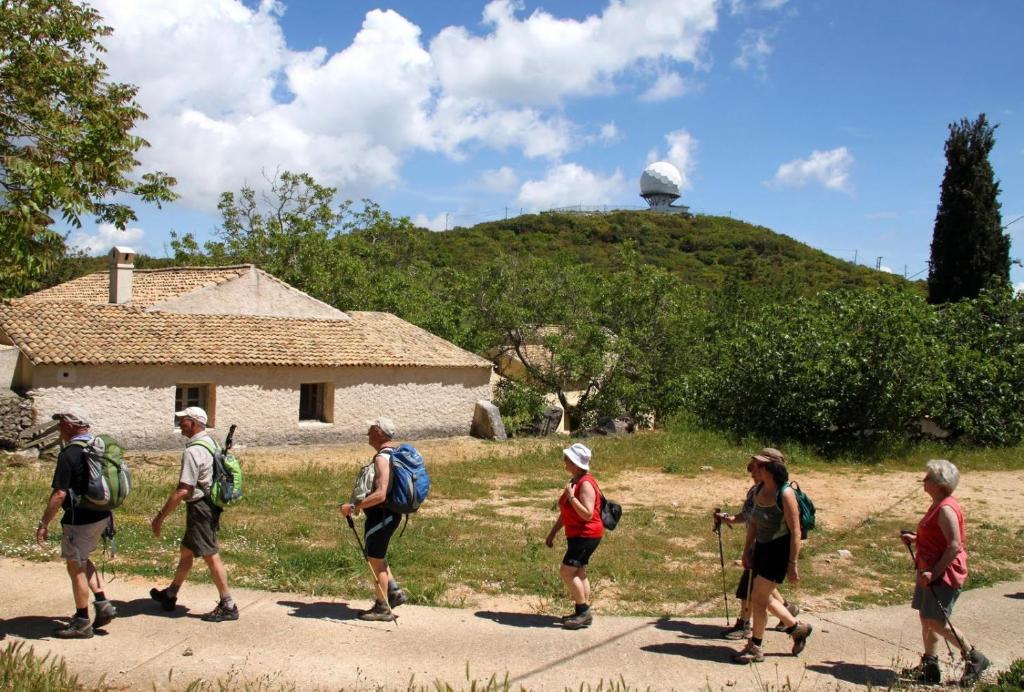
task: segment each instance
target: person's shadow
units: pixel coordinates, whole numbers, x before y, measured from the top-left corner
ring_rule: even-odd
[[[67,623],[67,617],[62,618],[47,616],[33,616],[22,616],[8,619],[0,623],[0,630],[4,635],[9,634],[24,639],[38,640],[51,638],[55,629]]]
[[[1024,600],[1024,592],[1017,592],[1019,593],[1009,594],[1005,594],[1005,597],[1008,598],[1015,599]]]
[[[731,657],[740,649],[723,645],[701,645],[685,642],[670,642],[666,643],[648,645],[641,647],[642,650],[661,654],[684,657],[696,660],[719,662],[731,662]]]
[[[679,632],[684,635],[691,638],[712,639],[722,639],[724,631],[727,629],[725,626],[701,623],[694,623],[683,620],[676,620],[668,617],[664,617],[655,622],[655,627],[662,630]]]
[[[345,602],[335,602],[323,601],[311,603],[281,600],[277,604],[291,609],[288,615],[300,618],[330,620],[345,620],[357,618],[363,611],[353,609]]]
[[[839,661],[824,661],[820,663],[807,665],[807,669],[823,674],[830,675],[842,681],[858,685],[865,685],[872,688],[888,689],[896,680],[895,673],[891,669]]]
[[[189,611],[188,606],[178,606],[172,611],[163,611],[158,603],[150,598],[138,598],[130,601],[121,601],[111,598],[111,602],[117,610],[117,619],[128,618],[142,615],[163,617],[171,619],[179,619],[187,616]]]
[[[523,613],[488,611],[476,611],[475,616],[483,619],[487,619],[505,626],[537,628],[551,627],[560,622],[559,618],[550,615],[546,615]]]

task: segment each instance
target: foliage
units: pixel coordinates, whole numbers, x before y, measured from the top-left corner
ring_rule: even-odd
[[[988,158],[995,142],[994,133],[997,126],[990,125],[982,113],[974,122],[966,119],[950,124],[945,149],[947,163],[943,179],[933,235],[928,286],[930,303],[943,303],[976,297],[985,286],[1007,284],[1009,280],[1009,236],[1001,229],[999,186]]]
[[[1013,661],[1007,670],[999,672],[995,683],[985,682],[980,682],[975,688],[976,692],[1016,692],[1020,690],[1024,690],[1024,659],[1018,658]]]
[[[942,426],[975,444],[990,445],[1015,444],[1024,438],[1024,296],[1017,295],[1007,286],[1000,289],[981,292],[979,298],[945,306],[937,323],[947,352],[943,361],[947,385],[945,398],[932,414]]]
[[[885,290],[859,293],[844,292],[824,293],[783,306],[768,306],[719,344],[695,383],[697,413],[705,423],[774,440],[797,440],[823,446],[846,444],[868,435],[883,439],[901,436],[912,422],[924,414],[941,393],[943,352],[934,330],[935,313],[921,298],[903,291]]]
[[[144,173],[138,181],[127,177],[138,164],[134,155],[148,143],[130,133],[136,122],[146,117],[134,99],[137,89],[131,85],[107,81],[106,65],[96,56],[104,50],[100,40],[112,32],[93,9],[68,0],[10,0],[0,3],[0,232],[0,243],[5,248],[0,264],[0,296],[18,295],[39,286],[39,280],[64,250],[63,238],[51,228],[55,216],[78,228],[84,214],[123,230],[136,217],[130,206],[112,197],[125,193],[156,204],[174,199],[174,179],[160,172]]]
[[[520,383],[509,379],[501,379],[495,389],[495,404],[499,409],[507,434],[516,435],[530,427],[541,415],[545,407],[545,400],[543,394],[527,384]]]
[[[0,690],[16,690],[20,692],[75,692],[79,690],[93,690],[98,691],[111,689],[101,681],[96,687],[82,685],[76,676],[69,672],[63,658],[50,658],[49,654],[39,658],[32,647],[25,651],[25,642],[9,642],[0,655]]]

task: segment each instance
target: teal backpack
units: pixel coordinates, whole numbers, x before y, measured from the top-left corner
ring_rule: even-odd
[[[109,435],[95,435],[91,441],[76,440],[69,443],[82,448],[88,473],[85,487],[83,492],[72,491],[72,502],[75,507],[95,510],[108,511],[120,507],[130,492],[132,487],[130,471],[124,459],[124,448]]]
[[[218,446],[215,441],[212,445],[204,440],[197,440],[188,446],[198,445],[210,452],[213,458],[213,481],[208,495],[216,507],[223,509],[241,500],[243,496],[243,473],[240,460],[229,451],[233,445],[233,436],[237,426],[233,424],[230,428],[223,447]]]
[[[777,503],[780,509],[782,508],[782,492],[787,486],[793,489],[798,504],[801,535],[801,540],[806,540],[809,531],[814,529],[816,525],[816,510],[813,502],[807,494],[803,492],[796,482],[788,482],[779,489],[777,496]]]

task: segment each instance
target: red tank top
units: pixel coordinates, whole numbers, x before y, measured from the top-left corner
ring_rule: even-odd
[[[930,569],[940,559],[948,544],[939,522],[939,514],[943,506],[949,506],[956,515],[961,547],[953,561],[941,576],[933,575],[933,578],[956,589],[964,585],[968,573],[965,547],[966,543],[966,536],[962,508],[954,498],[951,496],[944,499],[924,515],[917,528],[917,568],[922,569]]]
[[[584,483],[590,484],[595,492],[594,512],[589,519],[582,519],[573,507],[569,506],[569,499],[564,491],[560,497],[559,502],[560,513],[566,536],[570,538],[578,537],[587,538],[602,538],[604,533],[604,526],[601,520],[600,513],[601,493],[593,476],[588,473],[583,475],[574,487],[574,496],[578,498],[581,489]]]

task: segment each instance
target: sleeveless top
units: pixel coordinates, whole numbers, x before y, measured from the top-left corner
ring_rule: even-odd
[[[918,524],[916,541],[918,548],[916,563],[919,569],[930,569],[941,557],[949,545],[939,523],[939,517],[942,506],[950,506],[956,515],[961,547],[956,556],[941,576],[935,574],[932,578],[954,588],[959,588],[965,583],[967,575],[966,535],[962,508],[953,496],[945,498],[927,512]]]
[[[578,498],[582,487],[586,483],[593,487],[595,494],[595,501],[592,516],[588,519],[582,519],[574,508],[570,506],[568,497],[564,491],[559,498],[559,504],[560,514],[567,538],[603,538],[604,528],[600,515],[601,493],[592,474],[586,473],[579,479],[574,488],[574,496]]]
[[[790,530],[784,519],[784,512],[777,501],[765,507],[757,502],[755,498],[752,514],[752,520],[756,522],[756,533],[755,540],[759,543],[767,543],[788,534]]]

